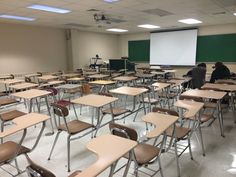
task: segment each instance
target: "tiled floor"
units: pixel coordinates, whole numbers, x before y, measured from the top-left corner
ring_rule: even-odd
[[[179,158],[182,177],[232,177],[236,176],[236,124],[233,123],[233,114],[231,110],[227,112],[224,112],[225,138],[220,137],[219,122],[215,121],[211,126],[202,128],[204,144],[205,144],[206,156],[203,158],[201,151],[201,147],[198,140],[198,133],[194,133],[191,140],[194,160],[191,160],[188,152],[186,152]],[[35,150],[29,155],[32,160],[37,163],[53,172],[58,177],[67,177],[68,175],[66,166],[67,162],[66,151],[66,133],[61,133],[50,162],[47,160],[55,135],[51,136],[43,136]],[[86,149],[86,143],[91,140],[89,135],[71,143],[71,171],[82,170],[91,164],[96,160],[96,156]],[[165,153],[161,157],[163,172],[165,177],[177,177],[175,156],[173,154]],[[139,112],[136,122],[133,122],[133,115],[126,118],[126,124],[135,128],[139,132],[139,136],[142,137],[145,135],[145,124],[140,120],[143,115],[143,112]],[[39,126],[29,129],[24,143],[26,146],[32,144],[36,137],[36,132],[39,130]],[[81,118],[86,121],[90,121],[92,110],[84,106]],[[24,156],[22,156],[18,159],[21,169],[25,169],[27,164]],[[98,135],[109,133],[108,126],[101,129],[98,133]],[[8,177],[9,175],[0,169],[0,177]],[[4,168],[14,173],[15,172],[13,168],[4,164]],[[51,130],[48,122],[44,132],[48,132]],[[103,177],[108,176],[108,170],[107,170],[99,176]],[[19,139],[20,135],[9,137],[12,139]],[[122,170],[116,174],[113,176],[122,176]],[[152,169],[157,169],[159,165],[151,165]],[[133,176],[133,171],[131,168],[128,176]],[[139,172],[139,176],[144,177],[148,175]],[[21,109],[25,109],[23,105],[17,107]],[[27,176],[24,172],[20,177],[25,177]],[[119,165],[126,160],[121,159]],[[70,116],[74,116],[74,112],[71,112]],[[108,148],[112,148],[112,143]],[[159,172],[156,176],[160,176]],[[79,113],[79,106],[77,110]],[[118,121],[122,123],[124,121]]]

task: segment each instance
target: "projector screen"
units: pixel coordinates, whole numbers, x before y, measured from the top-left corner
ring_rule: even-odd
[[[196,63],[196,57],[197,35],[197,29],[190,29],[192,30],[171,31],[167,32],[163,32],[151,33],[150,42],[150,65],[171,65],[186,66],[195,65]]]

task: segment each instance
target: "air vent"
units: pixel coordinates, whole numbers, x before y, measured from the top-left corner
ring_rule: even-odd
[[[92,12],[96,12],[100,11],[100,10],[92,8],[93,9],[89,9],[86,11]]]
[[[161,17],[171,15],[173,15],[173,13],[160,9],[156,8],[157,9],[151,9],[145,10],[142,12],[154,15],[157,15]]]
[[[119,23],[128,22],[125,20],[113,18],[109,18],[109,21],[112,23]]]
[[[92,26],[82,24],[70,23],[64,25],[71,28],[87,28]]]

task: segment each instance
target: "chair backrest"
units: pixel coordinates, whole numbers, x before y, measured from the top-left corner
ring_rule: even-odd
[[[125,138],[131,139],[132,140],[137,141],[138,137],[137,132],[133,129],[129,127],[115,123],[110,123],[109,126],[110,130],[113,135],[119,136]]]
[[[35,72],[41,77],[42,76],[42,72]]]
[[[86,94],[84,95],[89,94],[92,92],[91,89],[91,88],[89,84],[83,84],[82,87],[82,94]]]
[[[184,95],[180,95],[179,98],[179,100],[192,100],[198,102],[203,102],[203,99],[199,97],[196,97]]]
[[[25,77],[25,82],[32,82],[32,81],[29,77]]]
[[[52,103],[51,105],[53,108],[54,114],[55,114],[61,117],[65,117],[68,116],[69,112],[67,107],[60,105],[61,104]]]
[[[29,177],[56,177],[53,173],[46,169],[36,164],[26,155],[28,163],[29,163],[29,165],[26,169],[26,171]]]
[[[12,80],[13,79],[16,77],[12,74],[10,74]]]
[[[152,112],[156,112],[170,115],[177,116],[178,116],[178,113],[176,111],[163,108],[155,107],[152,109]]]
[[[58,93],[57,89],[52,87],[49,87],[45,89],[50,92],[52,93],[48,95],[52,96],[56,96]]]

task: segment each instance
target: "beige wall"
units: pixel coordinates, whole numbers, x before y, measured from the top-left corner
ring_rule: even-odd
[[[199,27],[199,34],[197,35],[206,35],[223,34],[236,33],[236,22],[235,24],[219,25],[209,26]],[[138,33],[134,34],[129,34],[121,35],[119,39],[120,53],[121,56],[128,56],[128,41],[133,40],[141,40],[150,39],[150,33]],[[189,67],[174,67],[179,70],[178,71],[177,75],[181,75],[185,73],[189,70]],[[232,72],[236,72],[236,64],[229,63],[225,64],[229,67]],[[212,72],[212,68],[210,67],[214,64],[212,63],[208,63],[207,65],[208,72]],[[148,65],[148,63],[140,63],[138,64],[143,66]]]
[[[65,71],[67,68],[67,59],[65,35],[64,30],[60,29],[51,28],[43,27],[37,27],[21,25],[9,24],[5,24],[1,23],[0,26],[0,74],[11,73],[26,73],[40,71],[56,71],[60,69]]]
[[[88,32],[76,30],[72,30],[71,32],[72,46],[72,55],[73,69],[80,68],[82,68],[89,65],[90,63],[90,58],[94,57],[97,53],[103,60],[107,60],[111,58],[120,58],[119,52],[118,47],[119,49],[118,40],[119,35],[109,34],[98,33],[92,32]]]

